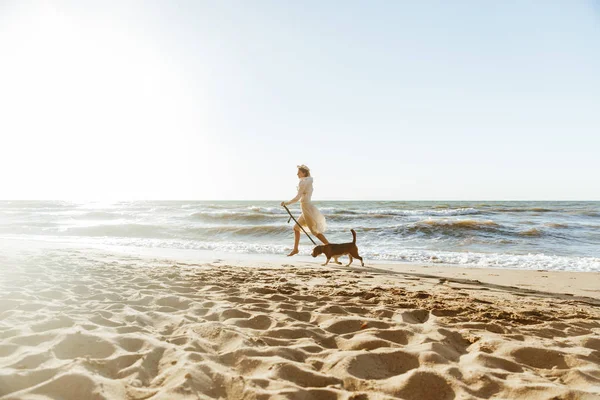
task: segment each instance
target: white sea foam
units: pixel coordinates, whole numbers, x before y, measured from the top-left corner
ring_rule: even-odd
[[[423,249],[384,250],[380,249],[360,248],[360,252],[366,263],[373,262],[401,262],[423,264],[441,264],[445,265],[467,267],[567,271],[594,272],[600,271],[600,258],[594,257],[570,257],[541,254],[509,254],[439,251]],[[39,236],[37,239],[55,242],[70,240],[74,243],[96,245],[193,250],[210,250],[231,253],[284,255],[292,248],[287,244],[249,243],[242,241],[201,242],[189,240],[139,238],[135,239],[125,238],[114,238],[102,240],[98,238],[87,238],[82,241],[76,237],[52,238]],[[309,255],[314,246],[303,244],[300,248],[300,254]]]
[[[425,250],[413,250],[408,249],[387,252],[365,251],[363,257],[375,260],[421,263],[434,263],[470,267],[523,269],[590,272],[600,271],[600,258],[592,257],[571,257],[541,254],[509,254],[441,251]]]
[[[457,209],[427,209],[405,210],[393,210],[387,209],[375,210],[371,210],[367,211],[366,215],[375,214],[389,215],[412,216],[450,216],[471,215],[480,213],[480,211],[474,208],[459,208]]]

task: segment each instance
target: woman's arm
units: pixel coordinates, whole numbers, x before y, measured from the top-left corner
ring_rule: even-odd
[[[294,198],[287,202],[282,202],[281,205],[289,205],[294,203],[300,200],[300,199],[304,193],[305,189],[303,182],[300,182],[298,188],[298,192],[296,196]]]

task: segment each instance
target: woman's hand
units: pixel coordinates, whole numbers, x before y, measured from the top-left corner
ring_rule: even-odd
[[[286,206],[285,201],[282,201],[280,205],[283,206],[285,206],[285,204]]]

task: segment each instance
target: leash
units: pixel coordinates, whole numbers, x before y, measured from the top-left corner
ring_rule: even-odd
[[[315,246],[317,245],[310,235],[304,230],[304,229],[298,222],[291,213],[289,209],[288,209],[286,205],[283,205],[283,206],[286,210],[290,216],[290,219],[288,219],[288,224],[292,218],[295,222],[302,230],[308,237]]]

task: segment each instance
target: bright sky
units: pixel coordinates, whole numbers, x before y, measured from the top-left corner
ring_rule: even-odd
[[[308,164],[315,179],[314,199],[461,200],[600,200],[600,4],[592,0],[554,1],[295,1],[41,1],[0,0],[0,116],[1,170],[0,199],[291,199],[295,194],[297,164]]]

